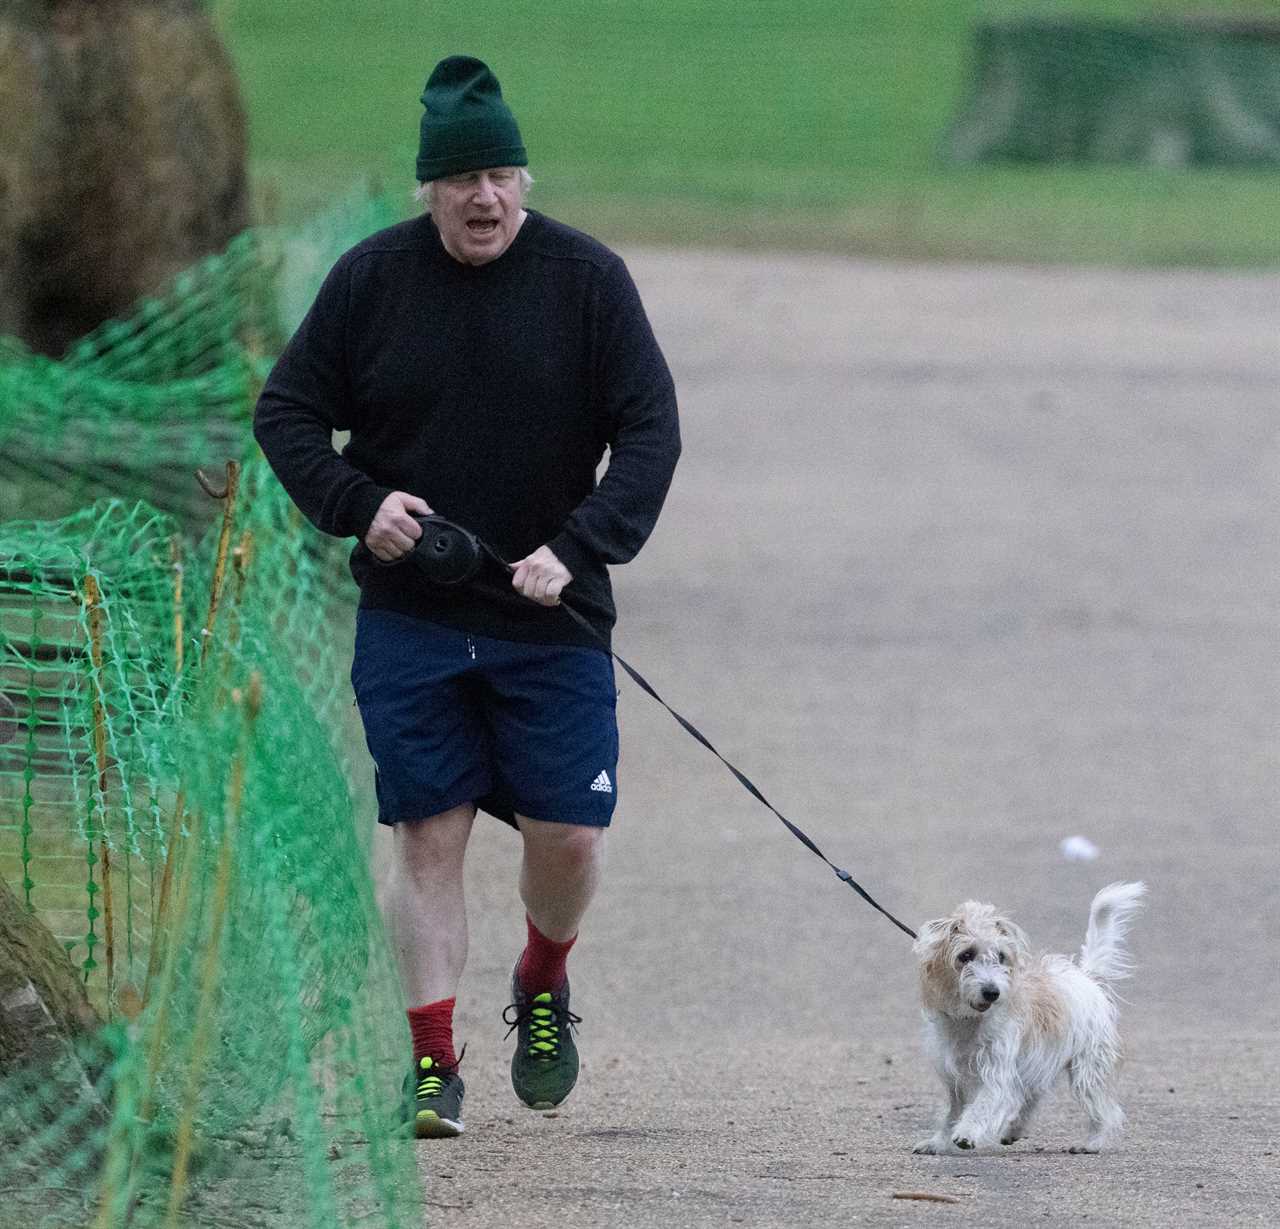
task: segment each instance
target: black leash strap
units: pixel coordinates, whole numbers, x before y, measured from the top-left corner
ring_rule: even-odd
[[[715,756],[753,797],[775,815],[790,832],[866,902],[912,939],[917,937],[915,932],[883,907],[845,870],[833,863],[807,834],[778,810],[746,775],[723,755],[695,725],[670,706],[640,672],[626,662],[574,607],[561,596],[560,605],[575,623],[592,637],[619,664],[638,687],[664,708],[687,733]],[[410,557],[429,578],[443,584],[463,583],[478,571],[480,553],[485,554],[509,574],[516,570],[486,543],[468,531],[438,516],[419,518],[425,531]]]
[[[778,810],[746,775],[723,755],[698,728],[667,703],[639,672],[606,644],[607,650],[638,686],[664,708],[687,733],[719,759],[745,789],[780,820],[791,833],[833,870],[837,877],[850,887],[869,904],[905,933],[915,939],[916,933],[884,908],[845,870],[833,863],[807,834]],[[599,641],[600,637],[581,615],[562,599],[560,603],[575,622],[589,632]]]

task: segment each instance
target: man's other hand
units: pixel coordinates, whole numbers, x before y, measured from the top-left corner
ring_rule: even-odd
[[[514,563],[513,587],[525,597],[545,606],[559,605],[561,591],[573,580],[572,574],[551,550],[545,544],[523,559]]]
[[[402,491],[393,491],[381,504],[364,538],[364,543],[377,559],[385,563],[392,563],[402,558],[413,549],[423,530],[413,516],[431,515],[432,511],[425,501],[418,497]]]

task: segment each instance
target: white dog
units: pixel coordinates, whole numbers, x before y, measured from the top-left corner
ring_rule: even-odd
[[[1115,883],[1101,890],[1092,902],[1085,941],[1078,960],[1051,953],[1033,959],[1024,931],[988,904],[964,902],[951,916],[925,923],[914,946],[919,965],[927,1043],[949,1098],[934,1134],[915,1146],[916,1153],[939,1154],[1014,1142],[1024,1137],[1037,1103],[1065,1069],[1073,1093],[1088,1116],[1089,1133],[1085,1142],[1069,1151],[1095,1153],[1112,1141],[1123,1124],[1123,1112],[1113,1092],[1113,1078],[1121,1057],[1113,982],[1128,976],[1132,965],[1121,944],[1130,920],[1146,891],[1143,883]]]

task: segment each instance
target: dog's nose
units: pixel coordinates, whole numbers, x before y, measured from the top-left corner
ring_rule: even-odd
[[[994,1003],[1000,996],[1000,991],[997,987],[991,986],[984,986],[981,991],[983,999],[988,1003]]]

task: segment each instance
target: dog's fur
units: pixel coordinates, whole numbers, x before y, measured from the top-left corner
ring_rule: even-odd
[[[1072,1091],[1088,1116],[1089,1134],[1072,1152],[1096,1152],[1114,1140],[1124,1120],[1112,1086],[1121,1055],[1113,982],[1128,976],[1132,965],[1122,945],[1125,932],[1146,891],[1142,883],[1115,883],[1101,890],[1092,901],[1086,937],[1078,959],[1050,953],[1033,959],[1025,932],[991,905],[968,901],[950,916],[925,923],[914,946],[919,965],[927,1044],[949,1097],[934,1134],[915,1145],[916,1153],[940,1154],[1015,1142],[1024,1137],[1037,1103],[1065,1069]]]

